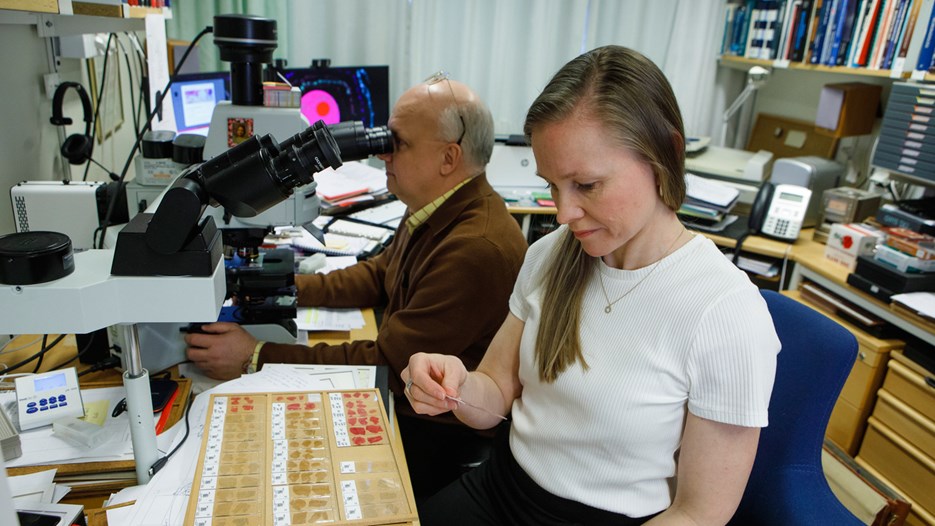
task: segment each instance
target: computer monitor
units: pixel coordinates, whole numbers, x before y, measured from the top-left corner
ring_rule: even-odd
[[[362,121],[366,127],[382,126],[387,123],[389,115],[389,66],[344,66],[300,69],[285,69],[282,73],[289,83],[302,91],[301,110],[310,123],[321,120],[328,124],[346,121]]]
[[[177,133],[195,133],[203,135],[207,135],[213,112],[218,102],[230,99],[230,75],[228,71],[218,72],[183,74],[177,75],[175,81],[170,87]]]

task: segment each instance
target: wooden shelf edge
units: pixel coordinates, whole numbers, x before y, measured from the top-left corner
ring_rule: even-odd
[[[720,55],[719,60],[720,64],[726,67],[733,67],[737,68],[755,65],[769,68],[832,73],[871,77],[888,78],[895,80],[904,80],[909,78],[910,72],[902,72],[899,77],[891,77],[891,70],[877,70],[839,66],[814,65],[797,62],[789,62],[787,66],[779,66],[775,60],[753,59],[728,55]],[[935,80],[935,75],[930,76]],[[929,80],[928,74],[925,80]]]

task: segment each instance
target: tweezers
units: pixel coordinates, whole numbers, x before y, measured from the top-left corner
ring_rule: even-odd
[[[457,402],[457,403],[480,411],[496,417],[504,421],[509,420],[503,416],[486,409],[482,407],[469,403],[458,397],[454,397],[446,394],[446,398],[449,400]]]

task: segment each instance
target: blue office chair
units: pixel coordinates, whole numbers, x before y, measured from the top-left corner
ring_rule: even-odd
[[[823,439],[833,406],[855,361],[858,347],[855,337],[840,325],[818,312],[798,302],[772,291],[762,291],[782,345],[777,360],[777,371],[769,408],[769,426],[762,430],[754,465],[740,505],[730,524],[778,526],[813,525],[859,525],[864,524],[848,511],[832,493],[822,470],[821,457]]]

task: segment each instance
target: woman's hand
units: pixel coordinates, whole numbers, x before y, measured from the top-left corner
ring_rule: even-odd
[[[468,372],[459,358],[450,355],[417,353],[410,358],[408,367],[402,371],[401,377],[406,383],[405,393],[416,413],[431,415],[433,416],[458,408],[458,403],[446,397],[450,396],[456,398],[460,397],[461,389],[468,376]]]

